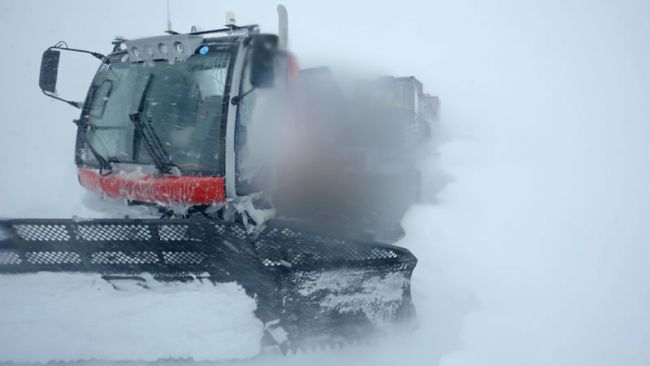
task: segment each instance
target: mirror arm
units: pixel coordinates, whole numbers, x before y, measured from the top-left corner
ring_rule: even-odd
[[[49,97],[66,103],[70,105],[79,109],[82,109],[83,107],[83,103],[79,102],[71,101],[61,98],[53,94],[49,93],[44,90],[42,90],[43,94]]]
[[[103,61],[103,62],[110,63],[109,59],[104,55],[96,52],[90,52],[91,55]]]
[[[71,48],[64,46],[55,45],[55,46],[50,47],[49,49],[61,50],[66,51],[76,52],[89,54],[101,60],[106,63],[110,63],[109,59],[104,55],[100,53],[86,50]]]

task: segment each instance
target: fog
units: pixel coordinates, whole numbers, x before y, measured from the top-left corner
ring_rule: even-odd
[[[398,364],[456,366],[470,365],[650,365],[650,266],[650,190],[650,125],[650,4],[643,1],[506,1],[367,1],[354,3],[338,1],[285,1],[289,14],[290,46],[304,68],[324,64],[394,75],[414,75],[443,102],[441,119],[448,139],[423,164],[435,179],[441,171],[452,180],[436,196],[435,203],[412,207],[403,221],[407,234],[401,243],[419,257],[412,284],[421,327],[414,334],[371,346],[339,352],[257,360],[255,364]],[[0,12],[4,56],[0,61],[0,105],[4,117],[0,125],[0,217],[65,217],[83,213],[83,189],[78,186],[73,157],[77,109],[43,96],[38,88],[38,71],[42,50],[63,39],[72,47],[108,52],[114,35],[131,38],[162,33],[167,21],[164,1],[1,1]],[[205,29],[222,26],[225,11],[235,10],[239,24],[257,23],[266,31],[276,32],[275,3],[264,1],[170,1],[174,29],[187,32],[194,23]]]

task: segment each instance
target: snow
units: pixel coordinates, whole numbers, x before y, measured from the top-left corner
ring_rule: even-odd
[[[409,335],[401,335],[369,347],[351,347],[341,351],[256,359],[235,365],[383,365],[502,366],[537,365],[644,366],[650,364],[650,279],[649,171],[650,57],[648,2],[635,0],[607,1],[558,0],[540,1],[375,1],[372,5],[339,1],[305,2],[288,0],[290,41],[303,66],[338,63],[382,68],[387,74],[414,75],[423,81],[427,90],[440,96],[448,140],[428,163],[428,195],[436,204],[415,206],[403,221],[408,235],[402,242],[420,259],[411,283],[421,329]],[[12,54],[0,60],[3,121],[0,125],[0,216],[100,216],[81,201],[92,201],[77,184],[73,162],[74,127],[70,122],[78,111],[42,96],[36,87],[41,50],[63,38],[76,47],[105,50],[114,33],[145,37],[164,28],[165,10],[158,2],[60,0],[52,3],[6,2],[1,5],[3,44]],[[172,18],[178,30],[188,30],[192,23],[212,24],[227,10],[236,9],[242,23],[259,23],[263,29],[275,29],[275,3],[227,1],[197,1],[186,7],[172,0]],[[144,22],[115,21],[136,13],[148,15]],[[69,9],[75,9],[74,21],[64,21]],[[77,312],[81,304],[70,305]]]
[[[30,362],[69,361],[96,359],[108,361],[152,361],[169,358],[191,358],[197,361],[207,361],[249,358],[260,352],[263,324],[252,314],[256,308],[255,301],[246,295],[239,285],[232,283],[214,285],[208,280],[195,280],[189,283],[159,282],[144,274],[145,281],[121,280],[110,283],[95,274],[38,273],[0,276],[0,361]]]

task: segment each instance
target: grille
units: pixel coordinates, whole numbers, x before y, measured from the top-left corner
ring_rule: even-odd
[[[108,219],[82,221],[45,219],[41,220],[14,220],[0,223],[12,237],[0,243],[0,263],[4,271],[14,272],[58,269],[57,265],[65,265],[65,270],[98,271],[105,273],[131,271],[147,271],[162,273],[221,271],[225,274],[244,270],[237,267],[238,261],[256,262],[262,267],[272,270],[308,270],[320,268],[357,267],[384,265],[395,267],[402,264],[407,268],[412,268],[416,262],[409,252],[393,246],[345,240],[317,234],[275,222],[268,223],[264,230],[248,235],[243,225],[217,220],[206,220],[154,219],[150,220]]]
[[[152,237],[150,231],[147,225],[109,224],[91,224],[89,225],[79,225],[76,227],[79,238],[88,241],[116,241],[139,240],[149,241]]]
[[[194,240],[198,240],[190,236],[189,229],[189,225],[160,225],[158,229],[160,240],[165,241],[173,241]]]
[[[398,257],[396,253],[390,250],[382,249],[372,249],[369,258],[372,259],[383,259],[396,258]]]
[[[281,231],[281,234],[287,237],[294,238],[296,238],[300,236],[300,233],[294,231],[288,228],[286,228]]]
[[[81,263],[81,258],[77,253],[69,251],[42,251],[38,252],[27,252],[26,257],[27,261],[32,264],[77,264]]]
[[[230,228],[230,232],[235,236],[240,239],[246,239],[248,236],[245,230],[241,226],[237,225],[232,225]]]
[[[267,258],[266,258],[262,260],[262,264],[266,267],[273,267],[282,265],[282,263],[280,262],[273,261]]]
[[[67,241],[71,238],[65,225],[49,224],[26,224],[20,225],[14,225],[16,232],[23,240],[30,241]]]
[[[20,258],[19,254],[13,251],[0,251],[0,265],[14,265],[19,264],[23,261]]]
[[[214,227],[219,235],[225,233],[226,229],[226,225],[220,224],[215,224]]]
[[[153,264],[159,262],[158,256],[153,252],[128,252],[128,253],[121,251],[104,251],[100,252],[92,253],[91,258],[91,262],[95,264]]]
[[[371,244],[365,245],[340,239],[301,232],[286,227],[281,229],[273,228],[261,234],[255,242],[256,249],[267,258],[261,261],[266,267],[278,266],[282,258],[293,265],[306,265],[314,263],[356,262],[390,260],[400,258],[396,252],[386,247]]]

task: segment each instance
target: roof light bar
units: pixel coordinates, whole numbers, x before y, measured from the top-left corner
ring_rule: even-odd
[[[193,55],[195,50],[202,44],[204,38],[197,35],[187,34],[173,35],[144,38],[126,41],[125,42],[129,56],[130,62],[140,62],[158,60],[184,61]]]

